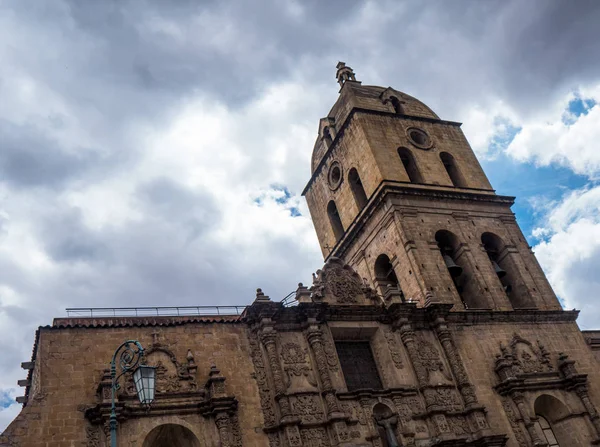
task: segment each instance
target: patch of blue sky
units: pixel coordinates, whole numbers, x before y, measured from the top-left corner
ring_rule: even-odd
[[[482,160],[482,165],[492,185],[499,195],[516,196],[515,203],[512,208],[515,213],[520,226],[530,245],[536,244],[540,240],[532,235],[533,229],[543,225],[544,213],[534,205],[542,201],[548,203],[560,200],[564,195],[573,190],[586,186],[589,182],[589,177],[575,174],[567,168],[554,165],[541,167],[531,163],[523,163],[517,162],[502,152],[497,158],[490,160]]]
[[[15,399],[11,396],[11,392],[15,391],[13,389],[5,390],[0,389],[0,410],[8,407],[15,403]]]
[[[298,207],[297,207],[294,206],[289,208],[290,214],[293,217],[298,217],[302,216],[302,215]]]
[[[581,98],[577,92],[574,97],[568,104],[563,115],[562,120],[564,124],[569,125],[573,124],[580,116],[588,114],[590,109],[594,107],[597,103],[595,99],[591,98]]]
[[[273,184],[271,186],[270,184],[270,189],[276,192],[283,193],[280,195],[275,200],[276,202],[280,204],[284,204],[288,202],[292,196],[292,194],[289,190],[285,185]]]

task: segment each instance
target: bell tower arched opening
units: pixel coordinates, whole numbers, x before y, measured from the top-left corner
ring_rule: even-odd
[[[374,268],[376,287],[383,296],[389,286],[394,287],[401,291],[398,279],[388,256],[384,254],[378,256],[375,262]]]
[[[366,204],[368,200],[362,183],[356,168],[352,168],[348,174],[348,179],[359,213]]]
[[[455,234],[446,230],[440,230],[435,235],[435,239],[437,243],[444,263],[457,292],[460,296],[465,308],[482,308],[486,306],[479,294],[477,286],[474,280],[474,275],[471,264],[466,258],[464,250]]]
[[[466,182],[462,174],[459,169],[453,156],[446,152],[440,153],[440,158],[449,177],[454,187],[467,187]]]
[[[144,440],[142,447],[201,447],[200,443],[198,439],[190,429],[178,424],[162,424],[151,430]]]
[[[519,281],[520,275],[518,266],[514,264],[506,245],[500,237],[495,234],[488,232],[484,232],[481,237],[481,241],[491,263],[493,269],[501,283],[504,290],[510,301],[513,308],[520,308],[533,307],[532,299],[523,281]]]
[[[411,183],[424,183],[422,176],[417,166],[414,156],[410,150],[404,147],[400,147],[397,151],[400,158],[407,174]]]
[[[344,230],[338,210],[334,201],[332,199],[328,204],[327,209],[327,213],[329,217],[330,223],[337,243],[343,236]]]

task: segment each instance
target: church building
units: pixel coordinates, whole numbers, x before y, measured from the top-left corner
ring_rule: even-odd
[[[0,437],[1,447],[103,447],[115,442],[119,447],[357,447],[439,446],[580,447],[600,444],[600,331],[580,331],[576,322],[578,311],[563,309],[510,210],[515,198],[496,194],[457,122],[443,120],[424,103],[391,87],[363,86],[350,67],[341,62],[336,66],[340,97],[319,124],[305,195],[325,261],[309,286],[300,284],[291,300],[272,300],[258,288],[255,299],[235,313],[199,311],[178,316],[156,307],[154,315],[89,312],[55,320],[37,331],[31,360],[24,363],[22,411]],[[140,402],[139,379],[133,367],[120,377],[118,389],[112,386],[110,363],[116,349],[129,339],[144,347],[140,363],[155,367],[154,397],[150,405]],[[128,344],[116,363],[117,372],[132,363],[138,345]],[[110,420],[113,398],[117,432],[111,440]]]

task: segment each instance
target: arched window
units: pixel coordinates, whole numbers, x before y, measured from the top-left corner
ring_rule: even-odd
[[[189,429],[181,425],[168,423],[166,424],[160,425],[151,430],[144,440],[142,447],[200,447],[200,442],[194,433]]]
[[[363,186],[356,168],[352,168],[348,174],[348,179],[355,201],[360,212],[367,202],[367,197]]]
[[[328,146],[330,146],[331,145],[333,141],[329,127],[325,127],[323,130],[323,138]]]
[[[456,290],[460,296],[465,308],[481,308],[487,306],[482,300],[484,299],[479,292],[477,286],[473,280],[473,270],[471,265],[464,255],[464,250],[462,250],[457,236],[449,231],[445,230],[441,230],[434,234],[445,266],[451,278]]]
[[[391,101],[393,107],[396,114],[403,114],[403,111],[402,106],[400,102],[397,97],[393,96],[391,97],[390,98],[390,103]]]
[[[500,237],[495,234],[488,232],[484,232],[481,237],[481,241],[491,263],[491,266],[499,279],[505,292],[514,308],[520,308],[533,307],[532,300],[527,288],[520,279],[520,275],[518,266],[514,264],[512,256],[507,249],[505,244]]]
[[[375,274],[376,279],[387,283],[393,285],[398,286],[398,280],[392,265],[388,256],[384,254],[380,254],[376,260],[374,268]]]
[[[382,442],[382,447],[392,447],[400,445],[396,436],[397,416],[388,406],[382,403],[377,403],[373,409],[373,419],[375,420],[379,435]]]
[[[327,211],[336,241],[339,241],[342,237],[344,233],[344,229],[335,203],[332,199],[328,204]]]
[[[560,447],[552,428],[547,420],[541,415],[537,415],[538,420],[535,424],[539,432],[543,435],[548,447]]]
[[[410,150],[404,147],[400,147],[398,150],[398,154],[401,160],[410,181],[414,183],[423,183],[423,179],[416,164],[416,162],[412,153]]]
[[[538,420],[534,423],[538,436],[542,436],[542,440],[547,442],[549,447],[564,447],[572,445],[583,445],[580,439],[573,439],[574,436],[584,436],[587,430],[587,424],[582,420],[577,418],[573,418],[571,413],[564,403],[557,398],[549,394],[542,394],[535,399],[534,406],[534,411]],[[588,445],[586,441],[585,445]]]
[[[454,157],[450,154],[446,152],[442,152],[440,155],[440,158],[454,187],[466,187],[466,183],[463,177],[456,164]]]

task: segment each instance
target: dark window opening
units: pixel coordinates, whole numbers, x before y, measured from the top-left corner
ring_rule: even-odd
[[[400,102],[397,97],[392,96],[390,99],[391,102],[393,107],[396,114],[403,114],[403,111],[402,106]]]
[[[423,183],[423,179],[419,170],[416,164],[416,162],[412,153],[410,150],[404,147],[400,147],[398,150],[398,154],[401,160],[410,181],[414,183]]]
[[[328,145],[330,145],[331,144],[333,140],[330,132],[329,127],[325,127],[323,131],[323,137]]]
[[[344,233],[344,229],[336,206],[334,201],[332,199],[327,206],[327,211],[332,228],[336,241],[339,241],[342,237]]]
[[[376,259],[374,267],[376,285],[379,292],[384,296],[389,285],[396,288],[402,293],[397,276],[396,275],[394,269],[388,256],[383,254]]]
[[[348,178],[353,195],[359,211],[365,206],[368,200],[362,183],[356,168],[353,168],[349,171]]]
[[[340,363],[347,387],[349,392],[360,389],[368,389],[379,390],[383,388],[369,342],[367,341],[352,342],[342,341],[337,341],[335,344]]]
[[[466,187],[466,183],[463,177],[456,164],[454,157],[448,153],[443,152],[440,154],[440,158],[445,168],[452,183],[456,187]]]

